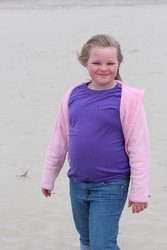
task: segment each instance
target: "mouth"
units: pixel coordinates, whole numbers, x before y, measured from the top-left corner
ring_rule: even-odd
[[[104,76],[108,76],[108,74],[98,74],[98,75],[106,77]]]

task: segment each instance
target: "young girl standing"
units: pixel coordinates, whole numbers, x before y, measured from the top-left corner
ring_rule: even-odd
[[[86,67],[90,76],[91,80],[85,83],[79,84],[70,88],[63,98],[60,105],[59,112],[50,140],[46,157],[41,184],[43,194],[47,197],[51,195],[51,190],[53,190],[54,182],[60,171],[63,165],[68,151],[68,159],[70,167],[68,173],[70,184],[70,193],[73,216],[76,228],[80,235],[80,250],[119,250],[117,243],[117,239],[119,227],[119,222],[126,200],[130,180],[129,206],[134,214],[142,211],[147,207],[148,201],[148,188],[150,161],[149,156],[149,144],[147,126],[142,101],[144,90],[140,90],[130,87],[122,82],[119,72],[120,64],[123,59],[119,43],[113,37],[106,35],[95,35],[85,43],[78,58],[81,64]]]

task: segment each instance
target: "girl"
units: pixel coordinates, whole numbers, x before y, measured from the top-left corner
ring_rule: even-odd
[[[131,185],[129,197],[129,207],[132,207],[132,213],[138,213],[147,208],[148,200],[148,190],[149,168],[150,163],[149,154],[149,143],[145,115],[142,103],[142,98],[145,91],[130,87],[121,81],[119,71],[120,65],[123,59],[119,43],[112,37],[107,35],[95,35],[85,43],[78,57],[81,64],[86,67],[90,76],[91,80],[88,82],[76,85],[68,90],[61,102],[57,119],[50,140],[46,157],[41,184],[43,194],[46,198],[51,195],[51,190],[53,190],[54,182],[60,171],[64,163],[68,151],[69,167],[68,175],[70,182],[70,193],[73,216],[76,228],[80,235],[80,250],[119,250],[117,243],[117,238],[119,226],[119,221],[126,201],[130,179]]]

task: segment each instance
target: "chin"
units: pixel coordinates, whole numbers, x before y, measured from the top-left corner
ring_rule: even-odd
[[[104,82],[102,81],[97,84],[102,85],[110,85],[112,83],[110,82]]]

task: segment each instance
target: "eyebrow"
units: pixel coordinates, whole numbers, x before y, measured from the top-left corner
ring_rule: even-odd
[[[95,62],[101,62],[101,60],[99,59],[93,59],[90,61]],[[106,62],[108,63],[115,62],[115,60],[113,59],[111,59]]]

